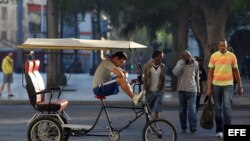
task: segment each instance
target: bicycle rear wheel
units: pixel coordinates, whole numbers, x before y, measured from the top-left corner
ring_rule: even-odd
[[[177,135],[175,127],[168,121],[163,119],[155,119],[151,121],[144,127],[142,135],[143,135],[143,141],[156,141],[154,140],[161,141],[177,141]]]
[[[63,141],[64,139],[63,135],[63,130],[60,122],[54,118],[52,117],[46,116],[48,117],[43,116],[45,117],[40,117],[31,122],[28,128],[27,137],[28,135],[28,141]]]

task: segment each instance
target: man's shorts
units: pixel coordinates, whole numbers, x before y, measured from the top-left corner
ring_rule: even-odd
[[[150,92],[145,95],[145,97],[146,101],[153,112],[161,112],[162,110],[162,103],[164,92],[158,91],[154,91],[156,92]]]
[[[111,80],[99,85],[99,86],[93,89],[94,94],[98,96],[107,96],[111,95],[118,94],[119,90],[119,86],[116,80],[116,79],[112,80]]]
[[[13,74],[12,73],[10,74],[4,74],[3,77],[3,83],[13,83]]]

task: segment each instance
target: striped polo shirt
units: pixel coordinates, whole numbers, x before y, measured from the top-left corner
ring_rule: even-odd
[[[219,51],[217,51],[211,55],[208,67],[211,69],[214,69],[214,74],[212,80],[212,84],[215,85],[222,86],[233,85],[233,73],[232,68],[238,68],[236,56],[232,52],[228,51],[227,52],[223,54]]]

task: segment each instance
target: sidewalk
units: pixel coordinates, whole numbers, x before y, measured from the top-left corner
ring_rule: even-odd
[[[99,100],[95,98],[94,94],[93,94],[91,86],[92,82],[92,76],[91,76],[87,73],[85,74],[66,74],[68,80],[67,84],[68,85],[64,87],[64,91],[62,93],[61,98],[63,98],[68,99],[70,104],[94,104],[99,103]],[[21,75],[23,74],[14,74],[14,83],[12,84],[12,88],[13,94],[16,96],[8,98],[7,94],[7,90],[6,86],[5,89],[1,97],[0,98],[0,104],[29,104],[28,96],[26,90],[23,86],[25,83],[24,76]],[[249,92],[250,88],[250,80],[243,80],[244,94],[241,96],[234,95],[233,102],[233,106],[238,107],[242,107],[250,106],[250,96]],[[106,97],[106,101],[109,103],[116,104],[125,104],[129,102],[133,103],[132,102],[126,94],[121,90],[120,90],[119,94]],[[178,101],[178,96],[176,92],[170,90],[166,90],[164,98],[164,106],[171,107],[177,107],[179,102]],[[137,74],[130,74],[128,80],[129,80],[137,78]],[[46,84],[46,74],[42,74],[43,77]],[[2,75],[0,72],[0,81],[2,81]],[[201,102],[203,102],[204,98],[204,94],[202,98],[201,97]],[[165,84],[168,85],[170,84]]]

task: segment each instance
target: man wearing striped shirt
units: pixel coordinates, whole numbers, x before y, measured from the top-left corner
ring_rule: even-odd
[[[231,124],[231,110],[232,102],[233,90],[233,86],[234,76],[236,80],[238,85],[238,95],[242,95],[243,91],[242,86],[241,79],[238,68],[237,59],[234,53],[231,52],[227,50],[228,46],[227,41],[224,39],[220,39],[218,45],[218,49],[220,49],[211,55],[208,67],[207,92],[206,90],[206,93],[208,97],[212,94],[214,102],[215,108],[215,112],[216,132],[216,136],[219,137],[223,138],[223,128],[224,124],[229,125]]]

